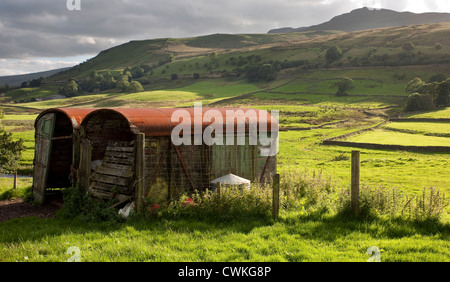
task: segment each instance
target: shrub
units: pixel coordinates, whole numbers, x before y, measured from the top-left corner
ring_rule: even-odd
[[[406,106],[405,111],[415,111],[426,110],[430,110],[434,109],[433,97],[430,95],[425,95],[417,93],[414,93],[410,95],[409,94]]]
[[[339,59],[343,56],[342,50],[337,46],[332,46],[334,47],[329,48],[326,53],[326,60],[329,64]]]
[[[353,89],[354,87],[354,81],[350,78],[346,78],[348,77],[344,78],[340,81],[334,84],[338,87],[338,90],[335,95],[338,96],[347,96],[349,91]]]
[[[271,213],[272,202],[271,191],[268,186],[251,185],[253,186],[249,189],[238,187],[222,187],[220,195],[220,200],[217,191],[207,190],[203,192],[196,191],[190,194],[184,194],[167,204],[152,204],[147,209],[147,214],[151,217],[180,218],[192,217],[210,219],[222,219],[226,220],[253,217],[262,218],[269,217]]]
[[[128,86],[127,88],[127,92],[131,93],[135,93],[144,91],[144,89],[141,84],[141,83],[137,81],[132,81]]]
[[[66,219],[72,219],[77,218],[87,222],[107,221],[112,223],[119,222],[121,219],[116,209],[111,207],[112,203],[110,202],[105,202],[104,200],[91,197],[81,186],[77,185],[77,186],[63,190],[63,196],[64,204],[57,214],[58,217]]]
[[[414,50],[415,46],[412,42],[407,42],[402,45],[402,49],[404,49],[406,51],[410,51]]]

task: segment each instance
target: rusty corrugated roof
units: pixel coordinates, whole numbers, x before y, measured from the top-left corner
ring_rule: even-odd
[[[52,109],[47,109],[40,113],[36,119],[35,122],[35,128],[37,124],[37,122],[40,118],[46,114],[51,113],[62,113],[68,117],[71,121],[73,128],[78,129],[81,127],[81,123],[84,118],[85,117],[90,113],[96,109],[90,109],[70,108],[50,108]]]
[[[112,112],[120,113],[123,117],[127,119],[131,129],[135,133],[144,133],[148,136],[170,136],[174,128],[180,123],[180,119],[176,119],[176,115],[190,117],[192,129],[201,124],[202,131],[216,120],[212,117],[221,116],[222,118],[224,131],[227,131],[226,121],[227,111],[233,111],[234,117],[247,117],[245,125],[247,132],[249,128],[249,120],[254,118],[258,124],[263,123],[267,123],[266,130],[270,132],[272,125],[278,126],[277,122],[269,113],[265,116],[255,109],[241,108],[201,108],[201,115],[199,115],[198,109],[192,108],[140,108],[136,109],[128,108],[107,108],[96,110],[90,113],[83,121],[82,126],[87,123],[90,118],[97,113]],[[237,119],[235,118],[233,130],[237,130]],[[174,115],[174,121],[171,120]]]

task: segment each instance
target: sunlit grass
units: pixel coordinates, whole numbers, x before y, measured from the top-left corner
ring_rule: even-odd
[[[413,134],[380,130],[376,130],[368,132],[348,138],[346,141],[355,142],[365,143],[384,144],[396,145],[411,146],[450,146],[450,138],[446,137],[427,136],[418,134]]]

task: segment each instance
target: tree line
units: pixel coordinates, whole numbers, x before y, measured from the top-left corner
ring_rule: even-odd
[[[151,67],[146,65],[139,66],[136,66],[132,68],[128,67],[118,74],[113,76],[110,72],[100,73],[97,71],[93,71],[88,78],[80,80],[70,79],[64,86],[60,88],[58,93],[67,97],[74,97],[84,92],[91,93],[97,91],[101,91],[113,89],[117,89],[123,92],[133,93],[145,91],[142,85],[137,79],[142,77],[147,72],[151,71]]]
[[[450,106],[450,77],[446,78],[446,75],[441,74],[431,77],[429,81],[425,82],[419,78],[415,78],[408,83],[406,87],[406,92],[409,94],[405,110],[408,111],[433,110],[439,108]]]

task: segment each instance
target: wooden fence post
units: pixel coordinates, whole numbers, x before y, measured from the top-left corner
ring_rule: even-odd
[[[17,171],[15,171],[14,174],[14,183],[13,188],[16,189],[17,189]]]
[[[273,217],[276,218],[278,217],[279,213],[279,196],[280,180],[280,176],[279,174],[275,174],[273,180],[273,200],[272,205],[273,203],[272,211]]]
[[[221,197],[221,192],[222,192],[221,190],[222,186],[220,182],[219,181],[217,188],[216,187],[217,191],[218,205],[218,214],[221,215],[222,215]]]
[[[137,179],[136,188],[136,208],[139,214],[143,211],[143,202],[144,188],[145,158],[145,133],[138,133],[136,141],[136,168],[135,166],[136,174],[136,181]]]
[[[359,197],[360,189],[360,151],[352,151],[351,176],[351,205],[353,213],[356,217],[360,216],[359,215],[360,209]]]

